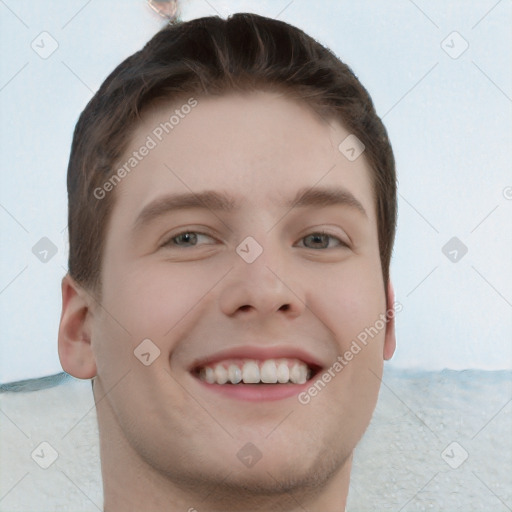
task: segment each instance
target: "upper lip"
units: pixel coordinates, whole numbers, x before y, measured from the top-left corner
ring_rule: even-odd
[[[221,350],[195,360],[189,369],[194,370],[204,366],[213,364],[220,361],[228,359],[244,359],[261,360],[287,358],[297,359],[304,362],[314,369],[319,369],[323,367],[323,363],[309,352],[296,346],[284,345],[266,346],[266,347],[251,345],[245,345]]]

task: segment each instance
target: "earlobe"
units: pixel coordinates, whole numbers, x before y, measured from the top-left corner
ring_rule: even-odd
[[[395,320],[395,316],[394,305],[395,299],[393,286],[391,281],[389,279],[387,289],[387,300],[388,308],[386,313],[389,319],[387,322],[386,329],[383,353],[383,358],[387,360],[391,359],[395,351],[396,347]]]
[[[95,360],[91,345],[90,319],[91,309],[85,293],[68,274],[62,279],[62,310],[58,334],[58,350],[60,362],[64,371],[73,376],[80,379],[89,379],[95,376],[97,371]]]

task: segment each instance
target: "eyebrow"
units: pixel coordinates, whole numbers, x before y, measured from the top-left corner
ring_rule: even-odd
[[[147,225],[156,219],[171,212],[186,209],[198,209],[209,210],[213,212],[224,212],[229,213],[239,211],[241,205],[232,197],[224,193],[212,191],[205,191],[197,193],[188,193],[169,195],[158,198],[150,203],[142,209],[134,224],[135,231]],[[338,205],[348,207],[368,218],[367,212],[359,200],[350,192],[343,188],[310,188],[306,187],[299,190],[294,199],[288,201],[280,206],[291,208],[309,208],[313,207],[322,208]]]

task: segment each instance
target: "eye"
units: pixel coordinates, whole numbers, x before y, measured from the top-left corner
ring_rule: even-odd
[[[303,247],[310,249],[331,249],[337,247],[349,247],[347,243],[343,242],[339,237],[330,234],[323,231],[312,233],[302,238],[300,242],[305,241]],[[181,248],[187,248],[205,245],[205,243],[198,243],[202,238],[205,239],[214,240],[211,236],[198,232],[190,230],[176,234],[166,240],[160,247]],[[336,243],[331,244],[331,240]]]
[[[319,232],[312,233],[302,238],[301,240],[306,241],[312,245],[305,248],[316,249],[324,249],[335,248],[329,246],[330,239],[337,241],[336,247],[350,247],[339,238],[333,235],[331,235],[323,231]]]
[[[213,238],[203,233],[192,231],[184,231],[173,236],[163,243],[160,247],[176,247],[180,248],[193,247],[198,245],[198,239],[201,237],[205,237],[213,241]]]

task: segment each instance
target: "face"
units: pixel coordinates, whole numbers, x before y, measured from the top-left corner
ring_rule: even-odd
[[[349,134],[340,124],[322,121],[305,106],[276,93],[260,92],[243,95],[231,94],[218,98],[198,98],[167,134],[158,129],[180,105],[160,106],[145,113],[122,163],[138,152],[141,161],[115,186],[116,201],[107,232],[102,271],[102,306],[90,312],[91,347],[96,367],[95,393],[106,397],[99,428],[110,428],[138,459],[172,480],[191,487],[203,484],[258,489],[263,492],[324,483],[346,463],[369,422],[378,394],[384,352],[389,335],[378,321],[386,311],[386,293],[380,265],[376,215],[369,168],[363,155],[351,162],[337,148]],[[357,337],[377,323],[382,328],[364,344]]]

